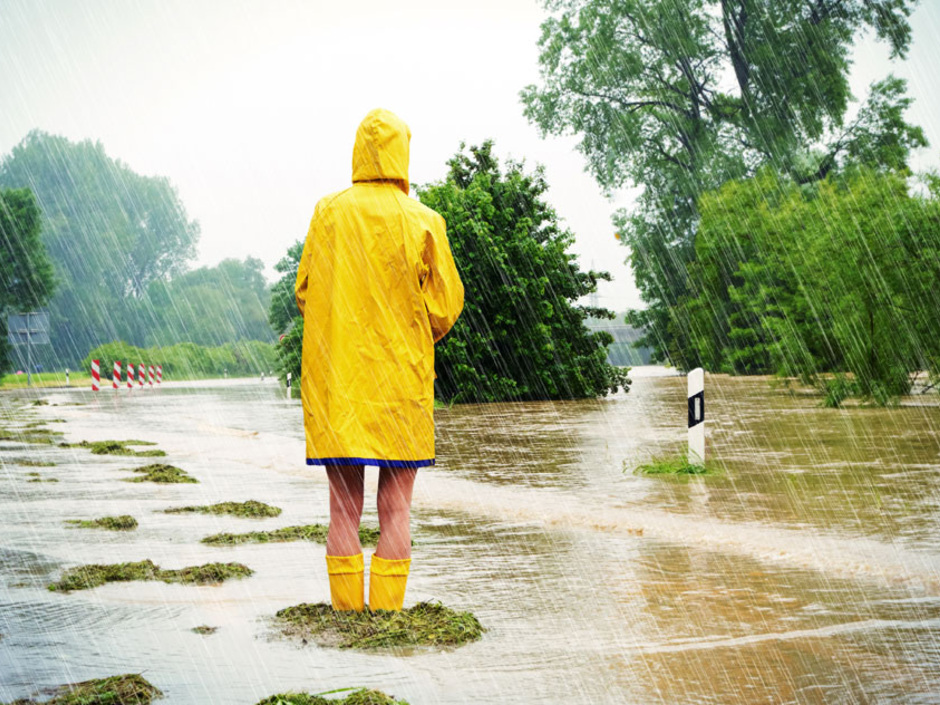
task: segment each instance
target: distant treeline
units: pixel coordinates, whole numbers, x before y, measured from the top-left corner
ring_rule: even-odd
[[[181,343],[164,347],[140,348],[118,341],[95,347],[82,362],[82,370],[90,370],[92,360],[98,359],[102,378],[112,379],[114,360],[122,362],[122,379],[126,376],[127,365],[162,365],[164,379],[190,379],[219,376],[252,376],[271,373],[275,368],[276,358],[274,344],[257,341],[241,341],[214,347],[207,347],[189,343]]]
[[[143,176],[106,154],[102,144],[87,140],[77,143],[35,130],[0,161],[0,189],[30,189],[42,213],[40,239],[51,263],[54,293],[48,303],[52,344],[34,349],[33,360],[47,369],[78,365],[90,349],[112,340],[124,340],[136,346],[165,348],[184,341],[210,347],[247,339],[273,342],[274,334],[266,319],[271,294],[262,274],[263,264],[259,259],[226,260],[218,265],[187,271],[195,255],[200,225],[189,218],[177,191],[166,178]],[[28,303],[16,301],[0,312],[0,367],[9,368],[15,355],[6,346],[6,315]],[[3,280],[5,291],[17,284],[12,276]]]

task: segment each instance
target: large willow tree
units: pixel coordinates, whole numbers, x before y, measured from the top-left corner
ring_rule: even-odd
[[[522,93],[526,116],[548,134],[579,134],[580,148],[595,179],[608,190],[627,185],[644,187],[635,209],[616,214],[615,223],[631,250],[630,262],[648,309],[633,314],[632,321],[649,329],[646,343],[681,367],[699,363],[690,344],[690,323],[679,303],[688,295],[687,264],[694,259],[699,197],[732,179],[748,176],[765,164],[801,183],[822,179],[849,162],[893,169],[905,165],[910,149],[926,144],[922,131],[904,122],[905,83],[891,76],[873,84],[863,104],[853,111],[848,79],[853,42],[867,31],[889,46],[892,57],[904,57],[911,40],[909,18],[917,0],[562,0],[545,2],[552,15],[543,23],[540,44],[541,86],[529,86]]]

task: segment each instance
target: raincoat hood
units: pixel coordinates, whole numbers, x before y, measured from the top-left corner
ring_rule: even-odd
[[[409,163],[409,149],[411,133],[406,123],[393,113],[383,109],[376,109],[369,112],[357,129],[352,160],[352,179],[353,183],[362,182],[388,180],[395,181],[405,194],[409,193],[408,167]]]

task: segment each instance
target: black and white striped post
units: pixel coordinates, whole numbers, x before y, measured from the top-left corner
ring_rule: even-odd
[[[291,400],[291,385],[292,373],[288,372],[286,378],[286,390],[287,400]]]
[[[689,431],[688,452],[688,462],[692,465],[704,465],[705,459],[704,404],[704,372],[702,368],[697,368],[688,372],[688,427]]]

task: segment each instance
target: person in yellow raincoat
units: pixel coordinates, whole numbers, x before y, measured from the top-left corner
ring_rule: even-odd
[[[371,110],[357,129],[352,160],[352,187],[320,199],[314,211],[297,274],[295,294],[304,325],[300,387],[304,414],[307,464],[325,466],[330,488],[330,519],[326,557],[333,609],[361,611],[364,607],[364,561],[358,534],[363,504],[364,465],[380,467],[377,501],[381,536],[370,565],[369,608],[401,610],[411,560],[410,508],[416,469],[435,463],[433,406],[434,344],[450,330],[462,310],[464,290],[451,254],[443,217],[408,196],[410,130],[402,120],[388,110]]]

